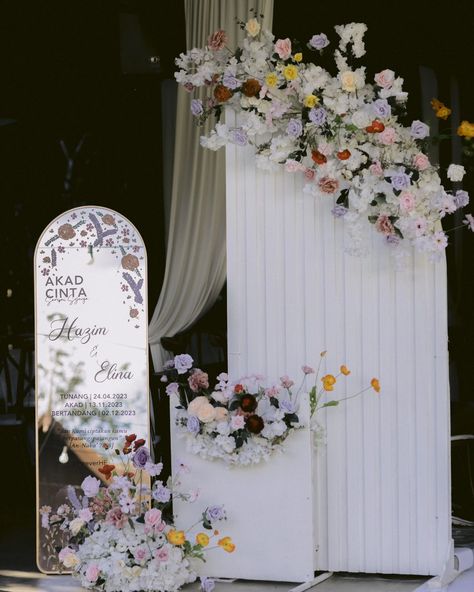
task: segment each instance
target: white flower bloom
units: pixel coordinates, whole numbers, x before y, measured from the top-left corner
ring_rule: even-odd
[[[450,164],[447,171],[447,175],[449,179],[453,182],[461,182],[466,172],[464,166],[455,164]]]

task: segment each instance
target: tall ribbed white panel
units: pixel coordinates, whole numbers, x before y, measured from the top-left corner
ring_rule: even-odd
[[[373,376],[381,378],[381,395],[371,392],[321,414],[320,422],[327,426],[327,445],[318,452],[314,502],[319,545],[315,561],[316,568],[338,571],[417,574],[438,574],[448,557],[451,539],[450,512],[449,401],[447,336],[446,262],[431,263],[419,255],[411,256],[405,269],[398,271],[380,235],[370,230],[371,253],[362,259],[345,254],[343,222],[332,217],[333,198],[322,200],[304,193],[302,176],[256,169],[252,148],[227,147],[227,225],[229,368],[234,378],[254,371],[276,378],[286,373],[299,379],[301,364],[317,365],[321,350],[328,350],[325,369],[334,373],[342,362],[349,366],[353,374],[337,383],[340,398],[367,385]]]

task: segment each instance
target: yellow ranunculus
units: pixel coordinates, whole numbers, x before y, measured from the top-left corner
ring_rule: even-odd
[[[196,543],[203,547],[206,547],[209,543],[209,537],[207,534],[203,533],[198,533],[196,536]]]
[[[283,70],[283,74],[286,80],[287,80],[291,81],[296,79],[298,75],[298,70],[297,66],[293,65],[287,65]]]
[[[302,61],[303,57],[302,53],[301,52],[297,52],[299,53],[294,54],[293,58],[295,62],[299,63],[300,62]]]
[[[186,537],[184,531],[179,531],[172,529],[167,534],[167,538],[170,544],[177,546],[184,544],[186,540]]]
[[[348,376],[351,372],[347,367],[346,365],[341,365],[340,369],[341,373],[345,376]]]
[[[375,391],[375,392],[379,393],[381,389],[379,380],[376,378],[372,378],[371,382],[371,386]]]
[[[278,77],[276,73],[274,72],[270,72],[270,73],[266,75],[265,80],[267,86],[270,87],[275,87],[278,83]]]
[[[308,108],[313,108],[317,103],[318,105],[319,101],[318,97],[312,94],[305,96],[304,102],[304,106]]]
[[[441,108],[437,110],[435,114],[437,118],[439,118],[445,120],[449,117],[452,111],[448,107],[444,106],[441,107]]]
[[[474,136],[474,124],[466,120],[463,120],[457,130],[457,134],[460,136],[468,138],[473,138]]]

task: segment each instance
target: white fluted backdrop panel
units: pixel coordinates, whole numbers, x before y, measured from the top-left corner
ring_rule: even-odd
[[[446,272],[445,259],[433,264],[420,255],[411,255],[405,269],[398,272],[380,235],[370,231],[371,254],[361,259],[344,253],[344,222],[332,218],[332,197],[322,200],[304,193],[301,175],[260,171],[255,166],[253,149],[229,146],[226,155],[227,191],[227,245],[229,368],[234,378],[257,371],[275,379],[286,373],[299,379],[301,364],[317,365],[321,350],[328,350],[326,370],[334,373],[343,362],[353,371],[347,379],[338,380],[338,396],[348,395],[367,385],[373,376],[381,378],[382,394],[368,393],[320,415],[327,430],[327,445],[316,454],[315,504],[318,547],[315,553],[316,568],[338,571],[419,574],[438,574],[449,554],[451,538],[450,515],[449,396],[448,372]]]

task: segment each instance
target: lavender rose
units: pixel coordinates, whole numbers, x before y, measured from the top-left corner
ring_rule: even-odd
[[[200,422],[197,416],[190,416],[187,421],[187,426],[186,426],[188,431],[193,434],[198,434],[200,430]]]
[[[412,121],[410,132],[412,137],[418,139],[422,139],[426,138],[429,134],[429,126],[418,120]]]
[[[96,478],[91,476],[87,476],[81,484],[81,487],[87,497],[92,497],[96,495],[99,491],[100,485],[100,480]]]
[[[287,127],[287,134],[295,138],[301,136],[303,130],[302,123],[300,119],[293,118],[289,120]]]
[[[327,37],[324,33],[319,33],[321,34],[317,34],[313,35],[309,42],[309,46],[314,49],[321,50],[329,45],[329,41]]]
[[[174,395],[178,395],[179,391],[179,384],[175,382],[173,382],[166,386],[166,394],[169,396]]]
[[[405,173],[398,173],[391,176],[391,181],[392,187],[396,190],[400,191],[410,186],[410,176]]]
[[[341,217],[345,216],[349,209],[344,206],[337,204],[331,211],[334,217],[338,218]]]
[[[231,131],[230,138],[231,142],[239,146],[246,146],[248,143],[248,138],[246,132],[241,128],[236,128]]]
[[[144,469],[146,465],[150,462],[151,458],[149,450],[145,446],[141,446],[134,454],[132,458],[132,462],[137,469]]]
[[[468,192],[461,190],[457,190],[454,197],[454,202],[456,206],[457,209],[461,208],[465,206],[469,203],[469,196]]]
[[[171,490],[164,486],[162,481],[157,481],[154,486],[154,488],[152,493],[152,497],[157,501],[163,503],[167,503],[171,498]]]
[[[230,73],[225,73],[223,77],[223,84],[228,88],[232,90],[234,90],[241,85],[239,81],[235,76]]]
[[[391,107],[386,99],[378,99],[372,103],[372,107],[374,112],[376,116],[383,118],[390,116],[391,112]]]
[[[325,109],[321,107],[317,108],[312,108],[309,112],[308,116],[311,122],[316,124],[320,126],[324,124],[325,123],[327,118],[327,114]]]
[[[199,99],[193,99],[191,102],[191,113],[195,116],[197,117],[203,114],[203,105],[201,100]]]
[[[194,360],[190,355],[186,354],[181,354],[174,357],[174,366],[178,373],[179,374],[184,374],[192,367]]]
[[[222,520],[226,519],[226,514],[223,506],[219,506],[215,505],[217,506],[212,506],[208,507],[205,511],[205,517],[209,522],[213,522]]]

